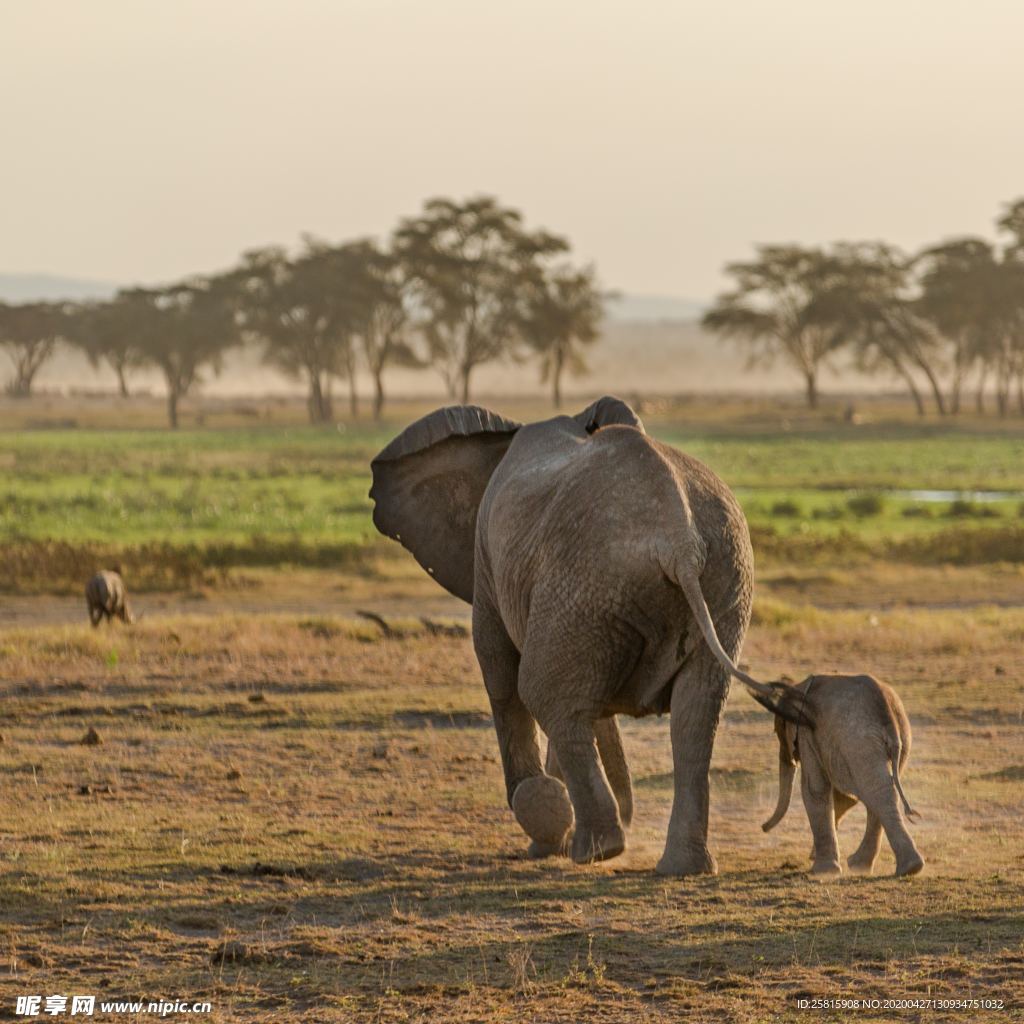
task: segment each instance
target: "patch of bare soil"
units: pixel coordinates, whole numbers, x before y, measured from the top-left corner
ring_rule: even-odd
[[[497,747],[469,638],[432,634],[414,619],[387,637],[375,623],[324,616],[229,614],[145,620],[132,631],[61,626],[5,631],[0,641],[0,1006],[28,993],[94,993],[98,999],[207,998],[215,1009],[205,1020],[287,1022],[723,1021],[808,1020],[800,999],[1003,1000],[1004,1014],[947,1008],[814,1011],[814,1020],[1010,1020],[1024,1008],[1024,843],[1019,772],[1024,739],[1024,610],[832,612],[777,602],[758,617],[744,657],[764,677],[839,669],[870,670],[898,686],[914,726],[914,747],[902,781],[923,819],[912,828],[927,865],[922,876],[897,881],[885,846],[874,876],[814,881],[806,874],[810,832],[798,798],[775,832],[759,829],[776,801],[777,750],[769,716],[738,689],[731,697],[715,744],[710,820],[718,876],[668,880],[655,874],[672,802],[672,763],[667,719],[624,722],[624,742],[636,783],[636,816],[625,855],[602,865],[580,868],[561,858],[533,862],[506,802]],[[855,849],[865,818],[858,807],[839,828],[843,854]],[[80,743],[93,727],[103,744]]]

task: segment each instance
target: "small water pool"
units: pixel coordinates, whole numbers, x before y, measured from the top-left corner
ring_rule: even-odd
[[[1024,499],[1024,492],[1004,491],[921,490],[901,490],[885,492],[893,497],[906,499],[920,502],[938,502],[967,501],[975,503],[982,503]]]

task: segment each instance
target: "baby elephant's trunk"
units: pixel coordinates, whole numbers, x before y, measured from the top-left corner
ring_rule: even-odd
[[[777,805],[771,817],[763,823],[762,828],[765,832],[770,831],[782,820],[788,809],[792,795],[796,766],[789,756],[783,745],[780,744],[779,761],[779,793]]]

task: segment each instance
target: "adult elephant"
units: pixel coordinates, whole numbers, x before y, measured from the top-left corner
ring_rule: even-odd
[[[532,842],[535,857],[565,851],[575,817],[570,854],[578,864],[621,854],[632,805],[629,776],[614,716],[671,713],[675,797],[659,873],[679,876],[717,871],[707,845],[709,766],[716,729],[732,673],[743,680],[757,700],[784,717],[792,717],[784,686],[760,684],[735,667],[750,615],[754,571],[746,519],[728,488],[702,463],[650,438],[633,410],[619,399],[604,397],[579,414],[523,426],[472,405],[439,409],[411,425],[372,460],[374,523],[381,532],[402,543],[441,585],[473,606],[473,641],[493,711],[510,806]],[[548,772],[541,761],[536,725],[549,737]]]

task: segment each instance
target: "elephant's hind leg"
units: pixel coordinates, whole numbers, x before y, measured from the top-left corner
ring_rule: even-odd
[[[623,746],[620,732],[616,719],[610,716],[598,720],[595,724],[595,731],[598,748],[604,770],[618,805],[620,819],[623,825],[628,828],[633,819],[633,793],[631,777]]]
[[[498,615],[481,603],[474,607],[474,644],[490,700],[505,778],[507,800],[521,826],[533,841],[529,851],[532,856],[543,856],[563,852],[572,822],[572,808],[564,785],[556,779],[546,776],[541,764],[536,722],[520,698],[517,687],[520,662],[520,655],[507,635]]]
[[[874,813],[880,822],[895,856],[897,876],[914,875],[922,870],[924,861],[907,829],[900,809],[895,787],[887,765],[883,763],[876,766],[871,773],[871,778],[865,781],[864,801],[870,812]]]
[[[674,797],[665,850],[656,868],[660,874],[680,876],[717,873],[717,865],[707,846],[709,802],[709,774],[713,743],[722,709],[728,692],[728,677],[707,647],[702,644],[691,653],[691,661],[674,683],[671,698],[671,735],[674,771]]]

